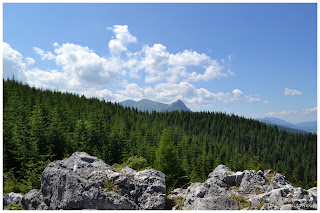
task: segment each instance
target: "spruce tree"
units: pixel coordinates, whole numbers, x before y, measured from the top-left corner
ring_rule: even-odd
[[[166,174],[166,178],[167,186],[172,187],[176,187],[177,184],[180,184],[181,180],[178,180],[183,178],[184,174],[179,160],[178,157],[177,149],[175,148],[167,129],[165,129],[162,134],[160,140],[159,146],[157,152],[156,150],[155,168],[160,171]]]

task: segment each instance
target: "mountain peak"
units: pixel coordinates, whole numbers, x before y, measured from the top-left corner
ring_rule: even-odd
[[[177,111],[192,111],[188,108],[187,108],[183,101],[179,99],[171,104],[166,104],[157,102],[147,99],[142,99],[139,101],[131,101],[129,100],[121,102],[119,104],[126,107],[136,108],[141,111],[147,111],[151,112],[154,111],[163,112],[168,111],[166,112]]]

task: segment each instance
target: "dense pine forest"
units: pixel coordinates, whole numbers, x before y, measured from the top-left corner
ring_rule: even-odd
[[[26,193],[30,188],[40,188],[40,179],[42,171],[49,162],[67,157],[77,151],[84,151],[103,160],[110,165],[126,163],[130,157],[135,156],[146,160],[149,166],[162,171],[167,175],[168,188],[173,188],[197,181],[202,182],[207,179],[207,175],[219,164],[225,164],[234,171],[248,169],[261,170],[272,169],[285,175],[290,182],[307,189],[316,185],[317,173],[317,134],[309,134],[290,133],[264,124],[254,120],[218,112],[143,112],[133,109],[125,108],[117,104],[94,98],[88,98],[74,94],[35,88],[12,79],[3,82],[3,159],[4,193],[13,191]]]

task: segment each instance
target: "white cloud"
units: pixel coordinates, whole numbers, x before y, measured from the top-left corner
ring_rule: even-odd
[[[67,74],[56,70],[50,70],[46,71],[36,68],[29,70],[25,73],[27,78],[27,82],[31,85],[35,85],[37,87],[42,87],[51,89],[55,89],[59,87],[63,89],[69,88],[68,83],[69,79]]]
[[[39,55],[41,56],[41,60],[53,60],[55,59],[55,55],[53,54],[52,54],[49,50],[46,54],[45,51],[37,47],[34,47],[34,51]]]
[[[272,102],[268,101],[264,101],[264,104],[270,104]]]
[[[82,46],[69,43],[66,43],[55,49],[56,57],[56,64],[62,67],[62,70],[70,77],[69,84],[70,86],[79,87],[90,87],[100,85],[110,85],[115,83],[120,75],[124,73],[121,60],[117,58],[111,58],[111,60],[107,60],[107,59],[99,56],[87,47]]]
[[[189,75],[188,80],[191,81],[198,81],[202,80],[203,81],[207,81],[221,78],[227,76],[227,74],[222,72],[223,68],[224,69],[217,61],[218,60],[211,60],[209,66],[207,66],[204,73],[203,74],[195,72],[193,72]]]
[[[170,54],[169,56],[169,60],[168,65],[173,66],[185,66],[189,65],[198,66],[205,62],[210,60],[210,56],[209,58],[206,54],[200,54],[195,51],[184,50],[182,53],[180,52],[176,54]]]
[[[25,60],[28,66],[29,65],[34,65],[35,63],[35,59],[28,57],[26,57]]]
[[[317,107],[313,107],[315,108],[307,109],[303,109],[302,112],[306,114],[317,112]]]
[[[13,76],[18,80],[25,80],[25,71],[27,64],[23,62],[23,56],[17,51],[13,49],[12,49],[10,45],[4,42],[2,43],[3,49],[3,79],[10,78]]]
[[[166,78],[167,82],[172,83],[177,83],[180,79],[182,77],[187,77],[186,67],[182,66],[177,66],[173,67],[169,67],[167,71],[167,75],[168,74]]]
[[[297,122],[312,121],[317,120],[317,107],[314,107],[309,109],[293,110],[286,110],[279,112],[272,112],[266,113],[266,116],[271,116],[275,117],[291,122]]]
[[[136,43],[137,41],[136,37],[133,36],[129,33],[127,25],[114,25],[112,29],[111,27],[106,28],[114,32],[116,37],[115,39],[110,40],[109,45],[109,49],[111,54],[114,55],[118,55],[123,52],[126,51],[127,51],[127,49],[126,45],[130,43]]]
[[[232,92],[234,96],[232,98],[231,97],[229,101],[231,102],[240,100],[244,100],[248,102],[260,102],[260,99],[259,98],[255,98],[247,95],[243,95],[245,94],[240,90],[238,89],[234,89]]]
[[[159,81],[159,80],[164,78],[165,76],[166,65],[168,64],[169,54],[166,50],[166,47],[160,44],[154,44],[153,47],[149,47],[148,45],[144,46],[143,50],[141,51],[143,52],[145,56],[141,62],[142,66],[144,67],[145,71],[147,74],[145,78],[145,82],[149,83],[153,83]]]
[[[169,53],[164,45],[160,44],[146,45],[139,51],[132,53],[128,50],[127,45],[131,43],[136,43],[137,39],[129,31],[127,26],[115,25],[110,29],[116,36],[108,42],[111,57],[101,57],[88,47],[70,43],[64,43],[60,45],[56,41],[52,46],[54,51],[45,51],[38,47],[34,47],[34,51],[41,57],[41,60],[53,60],[57,65],[59,70],[44,70],[36,67],[32,69],[27,70],[27,65],[35,65],[35,60],[28,57],[24,59],[20,53],[11,49],[7,43],[7,59],[3,58],[7,65],[4,66],[9,68],[7,61],[11,63],[17,67],[10,69],[24,76],[29,84],[54,89],[58,87],[61,91],[66,90],[72,92],[81,93],[87,96],[95,96],[109,100],[120,101],[130,99],[139,100],[142,98],[146,98],[162,102],[168,103],[181,99],[193,107],[197,107],[201,105],[207,105],[216,102],[228,103],[241,100],[249,102],[257,102],[261,101],[257,98],[246,95],[240,90],[236,89],[229,93],[218,92],[214,93],[204,88],[197,88],[189,82],[203,81],[207,81],[224,77],[234,74],[226,64],[228,59],[217,60],[211,58],[205,54],[190,50],[185,50],[175,54]],[[142,88],[136,83],[128,83],[128,77],[137,79],[144,77],[145,84]],[[123,82],[122,89],[113,92],[105,87],[112,85],[122,85],[118,82]],[[156,85],[149,85],[147,84],[161,82]]]
[[[302,95],[303,93],[299,91],[291,89],[285,88],[285,90],[283,94],[287,96],[288,95]]]

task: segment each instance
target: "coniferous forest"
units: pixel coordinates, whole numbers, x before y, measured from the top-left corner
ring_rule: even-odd
[[[241,170],[260,170],[272,169],[277,172],[284,174],[291,183],[307,189],[316,185],[317,175],[317,135],[310,133],[306,134],[290,133],[264,124],[254,120],[218,112],[143,112],[133,109],[125,108],[117,104],[94,98],[88,98],[74,94],[35,88],[12,79],[6,79],[3,84],[3,159],[4,193],[12,191],[25,193],[32,188],[40,188],[40,178],[43,170],[49,162],[67,157],[77,151],[84,151],[101,159],[110,165],[125,163],[133,155],[145,159],[150,167],[163,171],[166,175],[168,188],[174,188],[198,181],[202,182],[207,179],[207,175],[219,164],[224,164],[234,171]]]

